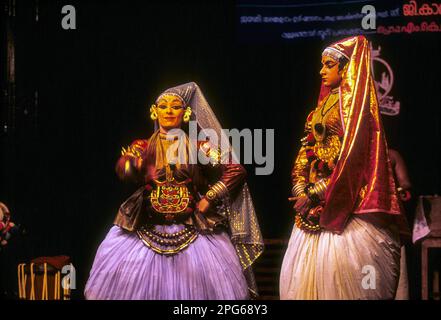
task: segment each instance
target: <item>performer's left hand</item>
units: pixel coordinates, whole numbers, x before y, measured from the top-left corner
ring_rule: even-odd
[[[197,208],[199,212],[204,213],[206,213],[210,207],[210,203],[207,199],[203,198],[197,203]]]
[[[297,200],[294,206],[295,211],[300,213],[303,214],[308,211],[311,203],[310,199],[306,196],[300,196]]]

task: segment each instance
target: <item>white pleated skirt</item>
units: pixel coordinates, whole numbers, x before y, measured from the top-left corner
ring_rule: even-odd
[[[326,231],[318,233],[308,233],[294,226],[282,265],[280,280],[280,299],[285,300],[334,300],[373,299],[394,299],[398,284],[400,272],[400,243],[398,234],[388,229],[379,227],[358,216],[353,216],[341,235]]]

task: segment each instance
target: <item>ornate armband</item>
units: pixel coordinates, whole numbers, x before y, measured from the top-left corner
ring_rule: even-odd
[[[211,202],[221,199],[228,195],[228,190],[224,183],[220,181],[216,183],[207,191],[207,193],[205,195],[206,199]]]

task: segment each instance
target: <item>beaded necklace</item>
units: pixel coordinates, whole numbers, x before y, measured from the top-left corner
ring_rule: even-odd
[[[328,96],[323,104],[321,109],[320,110],[320,119],[316,119],[319,120],[315,123],[314,128],[318,135],[323,136],[325,132],[325,127],[323,124],[324,119],[327,114],[331,111],[338,102],[339,101],[338,96],[335,102],[333,102],[331,106],[326,109],[326,106],[331,96],[335,97],[335,96],[338,91],[338,90],[339,89],[331,91],[331,92]],[[318,138],[316,135],[316,139]]]
[[[335,95],[338,91],[338,89],[336,90],[331,91],[323,105],[323,107],[320,112],[321,116],[321,121],[320,121],[322,124],[323,119],[330,110],[337,104],[338,100],[338,99],[324,112],[327,103],[330,97]]]

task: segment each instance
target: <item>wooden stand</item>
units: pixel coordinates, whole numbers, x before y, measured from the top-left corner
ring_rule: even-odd
[[[427,301],[429,297],[428,276],[429,267],[428,262],[428,254],[429,248],[440,248],[441,250],[441,237],[430,237],[424,239],[421,244],[422,248],[422,267],[421,265],[422,271],[422,299]],[[435,280],[438,281],[438,279]]]

